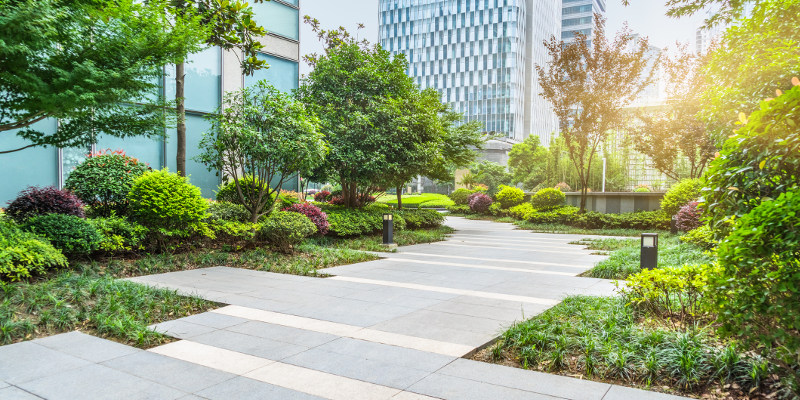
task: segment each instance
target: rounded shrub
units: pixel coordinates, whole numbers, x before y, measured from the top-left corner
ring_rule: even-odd
[[[298,203],[284,209],[282,211],[295,212],[304,215],[315,225],[317,234],[324,235],[328,233],[329,225],[327,214],[318,207],[309,203]]]
[[[647,193],[652,192],[652,190],[649,186],[645,185],[640,185],[633,191],[636,193]]]
[[[144,226],[130,221],[124,217],[110,217],[106,218],[95,218],[87,220],[97,231],[101,235],[102,239],[99,245],[99,250],[109,253],[134,251],[142,249],[142,245],[148,231]]]
[[[468,205],[468,200],[469,196],[474,192],[464,188],[460,188],[452,192],[449,196],[452,201],[457,205]]]
[[[208,218],[213,221],[232,221],[245,223],[250,222],[251,214],[243,205],[224,201],[217,201],[215,202],[209,202],[208,210]]]
[[[567,183],[563,182],[559,182],[554,188],[559,190],[562,192],[571,192],[572,190],[570,186]]]
[[[323,190],[314,194],[314,201],[319,202],[327,202],[331,197],[331,192],[329,191]]]
[[[717,246],[717,242],[713,239],[713,233],[708,225],[701,225],[701,226],[688,232],[680,237],[680,240],[685,243],[692,244],[705,249],[710,250]]]
[[[232,180],[228,182],[220,185],[215,197],[217,201],[222,201],[237,204],[243,204],[239,197],[235,181]],[[257,197],[261,187],[260,180],[257,178],[248,175],[239,179],[239,183],[241,187],[242,192],[246,200],[249,196],[253,198]],[[267,204],[265,208],[269,208],[272,204]]]
[[[309,218],[302,214],[295,212],[281,211],[277,211],[262,219],[262,226],[260,232],[260,236],[271,244],[280,251],[286,253],[292,253],[295,245],[299,244],[306,238],[314,234],[318,229]]]
[[[5,211],[6,215],[18,223],[23,223],[28,219],[34,217],[53,213],[60,214],[71,215],[82,218],[85,216],[83,204],[78,197],[68,191],[61,190],[51,187],[30,187],[20,192],[18,196],[12,201],[8,205]]]
[[[198,233],[205,234],[209,230],[203,221],[207,215],[208,202],[201,196],[200,188],[190,184],[186,178],[164,169],[151,171],[136,179],[128,196],[130,204],[130,215],[133,220],[164,236],[186,237]]]
[[[699,179],[687,179],[679,182],[668,190],[661,202],[661,209],[669,216],[675,216],[682,207],[691,202],[699,200],[700,192],[702,188],[702,181]]]
[[[57,214],[48,214],[29,219],[24,226],[28,230],[49,240],[52,245],[60,250],[65,254],[72,256],[78,256],[87,255],[99,249],[102,237],[91,223],[85,219],[73,215]]]
[[[525,195],[522,189],[517,188],[504,185],[500,185],[500,191],[494,196],[502,209],[507,209],[523,203]]]
[[[137,159],[126,155],[123,150],[93,153],[76,167],[69,175],[65,183],[65,187],[76,195],[86,204],[92,206],[92,212],[100,216],[125,215],[128,206],[127,195],[135,179],[151,169],[147,164],[141,162]]]
[[[11,221],[0,218],[0,280],[16,281],[45,273],[51,270],[68,266],[68,261],[61,251],[57,249],[46,240],[32,233],[24,231]]]
[[[492,205],[493,201],[490,196],[483,193],[478,192],[470,196],[469,206],[472,211],[478,213],[484,213],[488,212],[490,206]]]
[[[531,197],[531,203],[534,208],[541,211],[546,211],[554,209],[564,205],[566,198],[564,192],[554,188],[546,188],[539,191]]]
[[[687,232],[696,229],[701,225],[700,217],[701,217],[700,211],[697,206],[698,206],[698,202],[692,202],[680,208],[676,216],[676,225],[680,231]]]

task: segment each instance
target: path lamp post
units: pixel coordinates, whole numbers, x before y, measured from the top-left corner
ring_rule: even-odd
[[[640,266],[642,270],[649,269],[653,269],[657,267],[658,249],[658,233],[641,233],[641,249]]]
[[[393,215],[389,213],[385,213],[387,214],[383,214],[383,245],[393,245]]]

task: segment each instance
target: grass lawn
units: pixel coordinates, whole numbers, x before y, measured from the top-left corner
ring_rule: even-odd
[[[336,238],[327,236],[320,238],[309,239],[307,243],[319,246],[324,246],[329,248],[381,252],[393,251],[382,245],[382,234],[377,234],[352,238]],[[423,229],[396,231],[394,234],[394,242],[399,246],[403,246],[441,241],[445,240],[448,235],[454,232],[454,229],[447,226],[442,226],[434,229]]]
[[[734,344],[719,340],[711,327],[691,326],[683,329],[673,327],[669,322],[650,315],[637,315],[620,297],[569,297],[558,305],[536,317],[512,326],[495,345],[477,353],[476,359],[529,369],[633,386],[659,391],[716,399],[760,398],[775,390],[776,379],[768,373],[768,364],[764,359],[740,350]]]
[[[421,193],[423,194],[407,195],[402,195],[402,201],[403,207],[416,208],[420,207],[433,208],[443,208],[449,206],[456,205],[447,195],[431,193]],[[397,199],[396,195],[384,194],[375,201],[393,206],[397,206]]]

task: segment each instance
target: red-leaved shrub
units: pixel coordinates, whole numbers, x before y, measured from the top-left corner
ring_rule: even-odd
[[[319,202],[325,202],[329,200],[331,196],[331,192],[323,190],[314,194],[314,201]]]
[[[678,229],[684,232],[688,232],[697,228],[702,224],[700,220],[701,214],[698,208],[698,202],[691,202],[680,208],[680,209],[676,215],[676,225]]]
[[[470,208],[473,212],[482,213],[486,213],[494,201],[488,195],[481,193],[474,193],[470,198],[469,204]]]
[[[32,186],[20,192],[16,199],[10,202],[5,211],[6,215],[19,223],[23,223],[28,219],[36,216],[50,214],[60,214],[71,215],[83,218],[85,217],[83,204],[77,196],[66,190],[59,190],[52,186],[44,187],[34,187]]]
[[[298,203],[284,209],[281,211],[295,212],[306,216],[313,222],[317,229],[319,235],[325,235],[328,231],[330,226],[327,218],[327,214],[318,207],[309,203]]]

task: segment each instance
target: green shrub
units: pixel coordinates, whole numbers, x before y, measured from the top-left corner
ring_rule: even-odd
[[[712,309],[711,302],[707,295],[710,289],[709,280],[718,274],[718,268],[710,265],[684,265],[679,267],[671,267],[643,270],[628,277],[625,285],[621,288],[621,292],[631,304],[647,313],[651,313],[665,319],[677,318],[678,321],[689,322],[709,315]]]
[[[100,244],[103,239],[94,226],[85,219],[73,215],[57,214],[49,214],[32,218],[24,225],[26,229],[49,240],[52,245],[60,250],[65,254],[71,256],[78,256],[87,255],[99,249]]]
[[[506,215],[505,210],[501,207],[500,203],[495,202],[490,205],[487,211],[487,214],[495,216],[504,216]]]
[[[571,220],[578,212],[580,208],[569,206],[565,206],[549,211],[528,213],[527,218],[528,222],[536,224],[568,224]]]
[[[238,194],[235,182],[231,180],[229,182],[221,184],[216,192],[215,200],[222,202],[227,202],[237,204],[243,204],[238,195]],[[243,194],[247,197],[245,193],[249,192],[253,196],[258,196],[260,185],[260,181],[252,176],[247,175],[239,179]]]
[[[219,201],[215,202],[210,202],[208,208],[208,219],[212,221],[221,221],[250,222],[251,214],[243,205],[224,201]]]
[[[518,205],[509,209],[508,213],[510,216],[520,220],[527,220],[530,214],[534,213],[536,211],[531,203],[524,203],[519,205]]]
[[[394,213],[401,216],[405,222],[405,228],[410,229],[435,228],[441,226],[444,221],[445,216],[437,211],[433,210],[417,209],[419,210],[404,210]]]
[[[452,214],[471,214],[472,212],[469,207],[468,205],[457,205],[453,206],[449,206],[445,208]]]
[[[702,188],[702,181],[699,179],[685,179],[670,188],[661,201],[661,209],[670,217],[678,213],[680,208],[691,202],[696,201],[700,198],[700,192]]]
[[[503,185],[500,186],[500,191],[496,194],[495,199],[499,202],[502,209],[507,209],[518,205],[524,202],[525,195],[522,189],[517,188]]]
[[[211,220],[209,223],[209,229],[212,231],[217,242],[227,242],[250,241],[256,238],[257,234],[261,229],[262,224],[258,223],[243,222],[226,220]]]
[[[344,237],[364,235],[370,234],[382,231],[383,225],[383,215],[387,210],[370,206],[360,209],[352,209],[339,206],[329,206],[321,207],[327,214],[330,227],[328,235]],[[406,227],[406,222],[403,217],[403,213],[419,210],[405,210],[400,212],[396,211],[391,212],[393,215],[393,226],[395,230],[404,230]],[[436,212],[432,210],[420,210],[418,211],[433,212]]]
[[[313,222],[304,215],[296,212],[276,211],[262,219],[261,226],[260,235],[271,244],[280,251],[286,253],[292,253],[295,245],[299,244],[306,238],[316,233],[317,229]]]
[[[96,230],[100,234],[102,238],[99,244],[99,250],[110,253],[125,251],[133,251],[142,249],[144,240],[148,231],[146,227],[130,221],[123,217],[110,217],[108,218],[101,218],[89,219],[88,221]]]
[[[561,190],[553,188],[546,188],[539,191],[531,197],[531,203],[535,209],[542,211],[548,211],[560,207],[565,203],[566,195]]]
[[[701,226],[688,232],[680,237],[680,240],[685,243],[692,244],[705,249],[710,250],[717,246],[717,242],[713,239],[713,233],[708,225],[701,225]]]
[[[524,216],[527,221],[534,224],[559,224],[586,229],[628,229],[651,230],[664,230],[669,229],[670,219],[660,211],[627,213],[623,214],[605,214],[592,211],[581,214],[578,213],[579,207],[564,206],[548,211],[540,211],[528,212]]]
[[[53,213],[71,215],[83,218],[85,215],[84,210],[84,206],[78,197],[68,191],[56,189],[55,187],[28,187],[19,193],[15,199],[9,203],[5,211],[5,215],[18,223],[22,224],[28,219],[36,216],[45,215]]]
[[[165,169],[150,171],[136,179],[128,196],[130,207],[131,219],[147,227],[150,232],[159,236],[158,240],[170,237],[188,237],[194,234],[205,235],[211,233],[203,221],[207,216],[208,203],[201,195],[200,189],[190,184],[187,179]]]
[[[786,368],[797,368],[800,349],[800,305],[800,225],[797,220],[800,215],[800,188],[794,187],[772,200],[766,200],[738,219],[731,234],[719,244],[718,251],[721,272],[716,283],[715,302],[719,311],[718,318],[724,332],[740,339],[751,348],[765,349],[772,360]],[[795,386],[799,383],[795,374]]]
[[[65,183],[65,188],[75,194],[86,204],[92,206],[92,212],[99,216],[126,215],[128,204],[127,195],[132,186],[134,180],[152,168],[135,158],[127,156],[123,151],[119,150],[113,152],[109,151],[92,154],[71,171]]]
[[[68,261],[61,251],[52,246],[48,241],[39,237],[32,233],[23,231],[14,223],[0,216],[0,280],[16,281],[47,273],[51,270],[68,266]]]

